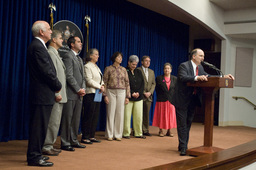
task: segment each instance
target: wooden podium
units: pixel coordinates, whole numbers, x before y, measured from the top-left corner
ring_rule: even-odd
[[[233,88],[233,80],[227,78],[217,77],[209,77],[207,82],[202,82],[200,81],[192,83],[187,83],[188,86],[196,87],[200,87],[205,95],[205,113],[204,140],[204,145],[199,147],[193,148],[187,150],[187,154],[190,155],[197,156],[202,155],[208,153],[213,153],[218,151],[223,150],[223,149],[215,147],[212,146],[213,137],[213,133],[214,113],[214,96],[217,91],[221,88]]]

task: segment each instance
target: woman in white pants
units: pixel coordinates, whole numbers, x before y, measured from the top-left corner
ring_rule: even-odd
[[[114,64],[105,68],[103,79],[105,84],[105,89],[106,89],[103,95],[105,96],[104,100],[107,105],[107,111],[106,126],[105,135],[109,141],[116,139],[117,141],[121,141],[123,131],[124,111],[124,105],[129,103],[130,93],[129,79],[128,76],[126,69],[120,65],[122,61],[123,56],[121,52],[116,52],[112,55],[111,60]]]

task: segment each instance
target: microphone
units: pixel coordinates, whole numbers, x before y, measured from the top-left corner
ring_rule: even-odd
[[[221,74],[221,77],[224,77],[224,73],[223,75],[222,71],[212,64],[209,63],[205,61],[201,61],[201,64],[209,67],[210,68],[211,68],[215,70],[219,73],[220,76]]]
[[[212,68],[212,67],[216,67],[214,65],[209,63],[205,61],[202,61],[201,64],[206,65]]]

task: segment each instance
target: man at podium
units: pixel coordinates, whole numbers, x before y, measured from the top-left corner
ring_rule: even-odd
[[[193,120],[195,107],[197,106],[201,106],[202,100],[202,96],[201,89],[188,86],[187,85],[188,82],[203,81],[208,81],[209,74],[205,72],[201,62],[204,61],[204,54],[203,50],[197,48],[192,50],[190,54],[190,60],[185,62],[181,63],[178,69],[177,90],[176,88],[175,102],[177,122],[177,127],[179,143],[178,150],[180,151],[180,155],[182,156],[186,155],[186,152],[189,139],[189,133],[191,125]],[[223,76],[227,78],[234,79],[234,78],[231,74]]]

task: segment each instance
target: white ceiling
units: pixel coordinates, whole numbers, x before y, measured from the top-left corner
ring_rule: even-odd
[[[256,0],[210,0],[210,1],[218,6],[224,10],[236,10],[240,9],[255,8],[256,6]]]
[[[187,12],[182,10],[178,7],[171,3],[167,0],[126,0],[133,3],[166,16],[186,24],[190,26],[191,30],[197,30],[195,34],[199,37],[204,38],[222,39],[222,37],[220,37],[210,28],[203,23],[201,21],[197,20],[188,13]],[[210,1],[224,10],[229,10],[227,11],[234,10],[250,8],[255,8],[256,6],[256,0],[208,0]],[[237,35],[228,35],[235,38],[239,38],[256,39],[256,34],[241,34]]]

